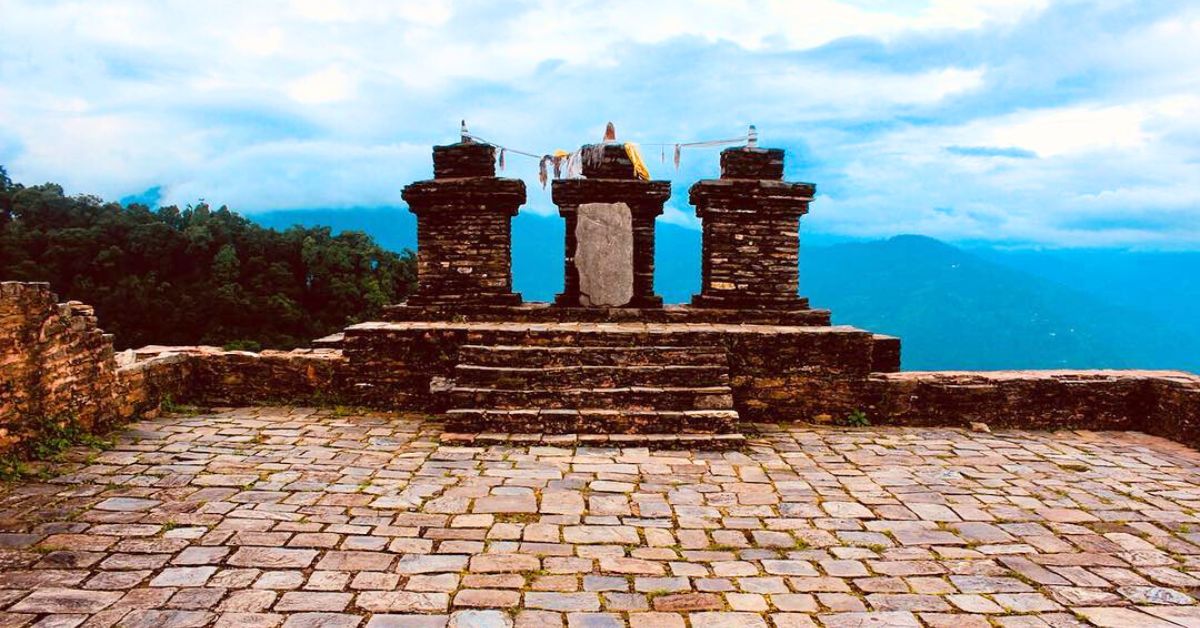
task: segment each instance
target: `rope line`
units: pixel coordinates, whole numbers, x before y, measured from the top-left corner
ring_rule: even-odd
[[[539,164],[539,179],[544,187],[549,177],[548,169],[552,164],[555,179],[561,178],[565,164],[568,178],[572,177],[572,172],[582,167],[579,161],[581,150],[569,152],[558,150],[542,154],[511,148],[485,139],[469,132],[464,119],[461,125],[460,135],[463,141],[470,140],[499,149],[498,164],[500,169],[504,170],[506,153],[511,153],[538,160]],[[633,143],[641,146],[661,148],[661,161],[666,162],[666,147],[673,147],[673,161],[677,171],[680,166],[682,149],[745,143],[750,148],[757,148],[757,130],[754,125],[750,125],[746,136],[734,138],[664,143],[660,142],[642,143]],[[605,142],[612,141],[616,134],[610,121],[606,130]],[[631,157],[636,163],[641,164],[641,156],[627,146],[627,150],[631,150]],[[644,165],[640,171],[644,173]]]
[[[707,140],[687,142],[656,142],[652,143],[634,142],[640,146],[651,147],[667,147],[688,148],[714,146],[743,143],[747,142],[747,137]],[[462,137],[516,154],[539,160],[546,156],[554,153],[550,152],[538,154],[513,148],[494,142],[485,139],[472,133],[463,133]]]
[[[470,133],[465,133],[461,136],[477,142],[499,148],[512,153],[540,160],[545,155],[539,155],[528,152],[515,149],[492,142]]]

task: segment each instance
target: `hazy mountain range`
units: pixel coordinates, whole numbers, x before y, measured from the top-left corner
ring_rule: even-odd
[[[902,336],[904,369],[1095,368],[1167,368],[1200,371],[1200,253],[1168,253],[1115,250],[1007,250],[977,246],[963,249],[927,237],[906,235],[879,241],[835,243],[829,238],[806,235],[801,250],[801,291],[815,306],[833,310],[834,322]],[[514,284],[527,300],[549,300],[562,287],[562,220],[523,212],[514,222]],[[404,208],[360,208],[356,209],[275,211],[250,216],[265,226],[318,225],[366,231],[388,249],[415,248],[415,219]],[[688,228],[660,223],[657,231],[656,288],[668,302],[686,302],[699,288],[700,233]]]

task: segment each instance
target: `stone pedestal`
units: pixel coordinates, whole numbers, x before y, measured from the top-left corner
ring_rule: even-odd
[[[563,179],[552,182],[552,198],[566,222],[564,291],[556,297],[556,305],[571,307],[620,307],[651,308],[662,307],[662,298],[653,292],[655,218],[662,213],[664,201],[670,196],[670,183],[666,181],[645,181],[637,179],[623,146],[612,144],[584,146],[583,179]]]
[[[522,180],[494,177],[495,149],[491,146],[467,141],[451,145],[433,147],[435,179],[414,183],[404,188],[402,196],[417,217],[418,259],[418,288],[408,299],[408,305],[492,304],[497,305],[521,303],[520,295],[512,292],[511,263],[511,220],[525,200],[525,186]]]
[[[697,307],[790,310],[808,308],[808,301],[798,295],[799,219],[806,211],[816,188],[813,184],[783,182],[783,150],[741,147],[724,150],[721,156],[722,173],[720,180],[703,180],[690,187],[690,200],[702,222],[702,292],[692,298],[692,304]]]

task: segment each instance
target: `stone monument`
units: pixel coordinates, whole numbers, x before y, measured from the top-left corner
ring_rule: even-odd
[[[625,146],[614,141],[582,147],[582,179],[556,179],[552,184],[552,199],[565,220],[565,265],[564,290],[556,299],[556,305],[571,307],[612,307],[657,308],[662,306],[662,298],[653,292],[655,218],[662,213],[664,201],[670,196],[670,182],[640,180]]]
[[[512,292],[511,254],[511,220],[527,197],[523,180],[495,177],[495,146],[472,141],[465,128],[460,143],[433,147],[434,179],[412,183],[404,188],[402,196],[417,217],[418,247],[418,288],[408,299],[408,305],[515,305],[521,302],[520,295]]]
[[[702,222],[702,291],[692,299],[693,306],[711,308],[788,310],[808,308],[808,300],[799,296],[799,218],[807,212],[815,190],[814,184],[783,182],[784,150],[757,148],[753,134],[748,146],[726,149],[721,154],[721,178],[716,180],[703,180],[690,187],[690,200]]]

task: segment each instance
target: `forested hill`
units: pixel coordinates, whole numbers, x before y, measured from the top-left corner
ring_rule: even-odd
[[[209,344],[251,347],[294,347],[377,314],[382,305],[403,300],[415,283],[415,261],[411,252],[386,251],[365,233],[346,230],[334,235],[329,227],[290,227],[284,230],[265,228],[224,207],[215,210],[203,204],[182,209],[174,206],[151,209],[138,203],[126,207],[89,196],[67,196],[57,184],[25,187],[11,182],[0,167],[0,280],[47,281],[62,298],[93,304],[104,328],[114,334],[118,348],[157,344]]]

